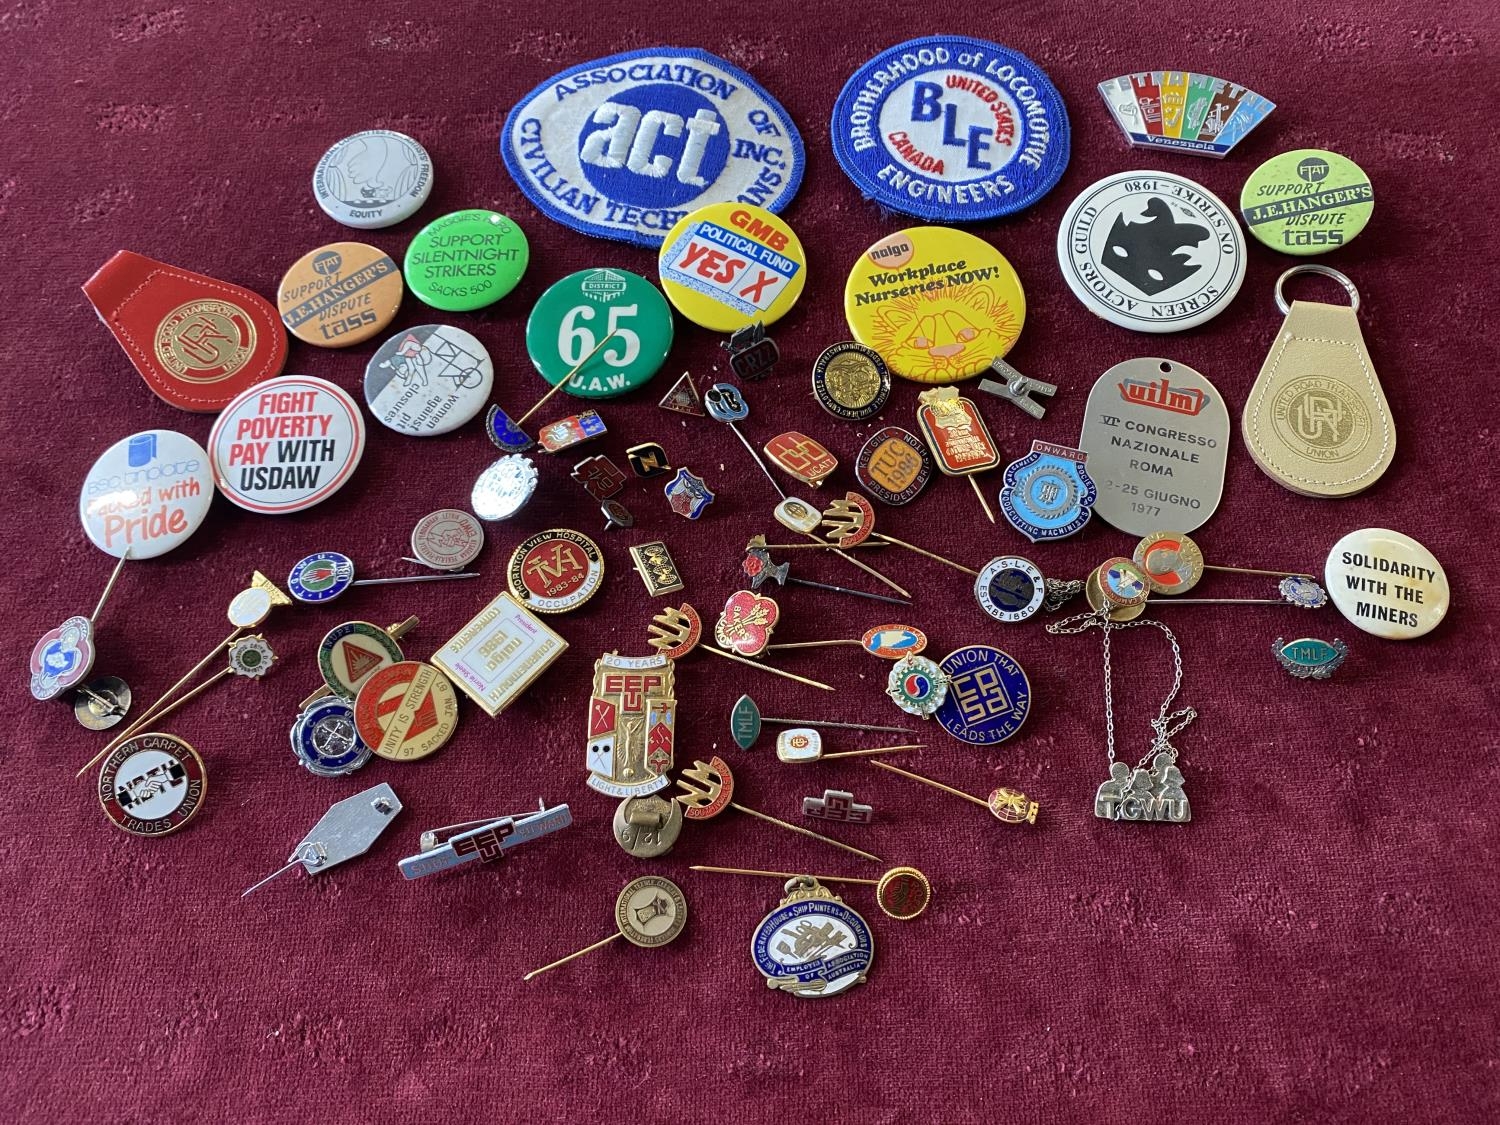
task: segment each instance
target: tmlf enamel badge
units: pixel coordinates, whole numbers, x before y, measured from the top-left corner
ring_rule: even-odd
[[[531,201],[552,219],[586,234],[658,248],[669,230],[690,212],[713,203],[746,202],[776,213],[789,203],[800,183],[804,156],[802,140],[787,111],[748,74],[720,58],[698,49],[664,47],[631,51],[574,66],[547,80],[520,100],[505,120],[499,145],[508,170]]]

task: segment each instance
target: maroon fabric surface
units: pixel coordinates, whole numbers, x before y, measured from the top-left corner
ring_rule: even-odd
[[[1487,3],[940,6],[812,4],[731,12],[673,0],[655,5],[188,4],[12,0],[0,8],[5,429],[8,715],[0,875],[0,1118],[45,1121],[695,1120],[1484,1121],[1497,1116],[1496,632],[1479,560],[1493,559],[1495,424],[1495,7]],[[965,748],[932,726],[916,767],[975,794],[1011,784],[1043,803],[1035,829],[1003,827],[980,809],[852,762],[794,769],[729,742],[727,709],[747,689],[769,714],[897,721],[881,692],[886,667],[849,648],[787,655],[785,666],[832,679],[836,696],[698,655],[679,664],[679,764],[720,752],[736,765],[743,802],[796,821],[801,797],[841,783],[877,806],[878,825],[835,834],[933,877],[934,906],[915,924],[885,920],[865,887],[842,891],[876,930],[870,983],[829,1002],[769,993],[746,955],[752,929],[781,893],[776,882],[687,873],[694,862],[870,875],[876,867],[733,813],[693,826],[661,861],[632,860],[609,837],[614,803],[584,788],[583,743],[592,661],[604,651],[643,652],[648,602],[626,547],[665,537],[706,617],[737,587],[740,544],[771,523],[772,490],[718,423],[664,414],[654,404],[679,371],[723,372],[717,338],[683,323],[669,365],[646,390],[605,407],[608,454],[653,438],[721,494],[699,525],[670,514],[657,485],[630,484],[636,529],[608,534],[561,461],[539,455],[542,491],[515,521],[491,526],[478,582],[356,590],[335,606],[280,610],[264,630],[282,660],[264,682],[225,682],[163,724],[203,751],[211,777],[205,811],[177,836],[144,841],[112,828],[76,768],[100,745],[62,705],[31,702],[20,673],[33,638],[70,613],[89,612],[110,570],[76,520],[77,485],[93,457],[127,433],[165,426],[205,439],[212,421],[156,401],[85,302],[78,286],[119,247],[271,293],[287,264],[317,244],[359,236],[399,256],[419,225],[459,206],[495,207],[524,224],[534,256],[519,290],[480,315],[435,315],[408,296],[396,327],[438,319],[471,329],[497,357],[496,400],[519,410],[539,393],[521,341],[526,311],[551,280],[588,265],[654,272],[654,253],[581,237],[539,216],[502,170],[497,129],[514,99],[566,65],[661,41],[703,46],[750,70],[791,111],[808,145],[807,179],[787,214],[812,256],[808,290],[777,333],[784,359],[771,385],[751,389],[750,439],[800,427],[841,457],[840,489],[870,428],[831,420],[807,398],[807,368],[823,346],[844,337],[842,279],[859,250],[903,224],[862,201],[831,158],[826,121],[843,78],[881,46],[935,29],[1000,40],[1041,62],[1065,95],[1074,128],[1072,163],[1058,189],[1023,215],[978,229],[1018,267],[1031,306],[1015,365],[1063,387],[1043,423],[979,395],[1007,460],[1039,437],[1072,442],[1090,383],[1114,362],[1161,354],[1205,372],[1239,409],[1279,323],[1270,288],[1287,261],[1253,242],[1244,291],[1205,329],[1153,339],[1096,320],[1068,293],[1055,265],[1055,228],[1070,198],[1100,175],[1141,165],[1185,173],[1232,202],[1258,162],[1293,146],[1332,146],[1368,170],[1378,197],[1371,229],[1330,260],[1361,287],[1363,332],[1400,428],[1396,464],[1368,494],[1340,503],[1295,497],[1257,471],[1235,434],[1223,507],[1197,537],[1213,561],[1319,570],[1331,542],[1351,528],[1387,525],[1422,539],[1448,567],[1455,607],[1437,633],[1414,643],[1379,642],[1326,611],[1235,607],[1174,610],[1198,721],[1178,740],[1194,815],[1188,827],[1114,826],[1090,812],[1105,767],[1098,637],[1050,638],[1037,622],[1002,629],[981,614],[962,575],[892,548],[876,562],[918,593],[911,611],[789,588],[779,640],[850,636],[892,617],[927,629],[936,655],[976,641],[1004,646],[1031,674],[1036,706],[1022,734],[991,752]],[[315,645],[340,620],[423,618],[406,651],[423,659],[500,588],[512,546],[551,525],[582,529],[605,547],[607,588],[581,612],[552,620],[572,648],[514,709],[493,721],[467,703],[455,741],[418,766],[380,762],[343,781],[310,777],[286,748],[297,702],[316,684]],[[344,550],[370,575],[396,573],[417,517],[456,504],[495,453],[476,424],[422,443],[375,426],[355,480],[330,502],[293,518],[257,518],[219,499],[198,537],[166,559],[129,565],[101,620],[99,665],[151,700],[225,633],[224,607],[257,567],[277,580],[312,549]],[[1280,106],[1225,162],[1128,150],[1093,86],[1117,74],[1165,64],[1245,82]],[[314,162],[333,139],[376,125],[411,132],[433,154],[437,187],[416,220],[362,237],[325,218],[308,189]],[[879,511],[882,528],[973,564],[1017,549],[1068,578],[1134,543],[1096,520],[1081,536],[1039,549],[984,521],[966,484],[941,478],[910,508]],[[492,867],[407,884],[394,869],[425,827],[525,806],[539,796],[572,804],[577,825]],[[382,780],[394,784],[407,809],[370,855],[312,879],[296,870],[242,903],[239,891],[273,869],[334,800]],[[609,934],[617,889],[647,871],[676,878],[692,906],[687,934],[656,952],[617,943],[526,985],[522,972]],[[1169,670],[1159,635],[1136,631],[1116,644],[1122,756],[1139,757]],[[1312,633],[1350,642],[1349,662],[1332,683],[1295,683],[1269,657],[1271,638]],[[288,368],[357,389],[370,345],[335,353],[294,343]],[[836,559],[795,554],[798,572],[831,581],[873,585]],[[912,427],[917,387],[901,384],[880,421]],[[831,745],[876,745],[879,736],[829,732]]]

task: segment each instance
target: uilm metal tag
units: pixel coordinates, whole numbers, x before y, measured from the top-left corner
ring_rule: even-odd
[[[1116,529],[1141,536],[1164,528],[1193,532],[1211,517],[1221,501],[1230,439],[1230,417],[1222,395],[1203,375],[1184,365],[1159,358],[1138,358],[1115,365],[1100,376],[1089,394],[1078,444],[1088,455],[1087,469],[1099,492],[1092,509]]]

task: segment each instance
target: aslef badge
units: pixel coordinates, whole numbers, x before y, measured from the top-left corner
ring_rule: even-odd
[[[640,657],[623,657],[611,651],[595,662],[593,693],[590,701],[586,763],[590,773],[587,784],[598,792],[621,798],[653,793],[669,785],[668,771],[672,768],[676,708],[673,661],[663,653]]]

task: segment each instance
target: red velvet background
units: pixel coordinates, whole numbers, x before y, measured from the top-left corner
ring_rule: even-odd
[[[1496,633],[1481,574],[1494,555],[1495,167],[1496,12],[1492,3],[1045,5],[790,4],[774,10],[698,4],[338,5],[6,0],[0,11],[4,340],[8,737],[3,741],[0,1117],[41,1121],[699,1120],[1486,1121],[1497,1115]],[[746,803],[795,820],[801,796],[841,782],[876,804],[880,823],[842,836],[933,876],[938,897],[920,922],[890,923],[858,886],[844,894],[874,925],[878,952],[869,984],[828,1003],[768,993],[746,954],[752,928],[780,895],[775,882],[689,874],[694,861],[867,874],[874,867],[734,814],[689,830],[661,862],[633,861],[609,839],[613,804],[584,788],[584,722],[592,662],[603,650],[642,651],[647,602],[626,546],[665,536],[706,615],[735,587],[741,542],[771,524],[772,491],[718,424],[666,414],[654,402],[685,366],[701,380],[724,367],[716,338],[682,323],[670,365],[646,391],[606,407],[608,453],[654,438],[721,492],[699,525],[671,515],[657,487],[629,486],[637,529],[607,534],[562,461],[542,460],[543,490],[518,519],[491,527],[479,582],[356,590],[337,606],[279,611],[265,629],[282,660],[266,681],[225,683],[164,724],[205,753],[211,792],[197,822],[167,840],[139,840],[111,828],[76,769],[99,743],[60,705],[31,702],[20,672],[33,637],[68,614],[92,609],[110,563],[82,537],[74,507],[82,471],[109,443],[145,427],[178,428],[204,441],[211,422],[157,402],[85,303],[79,284],[122,246],[271,294],[286,265],[309,248],[354,234],[321,215],[308,187],[318,154],[344,134],[376,125],[410,131],[434,156],[437,188],[418,218],[366,238],[398,256],[420,224],[460,206],[496,207],[525,225],[534,259],[522,287],[493,310],[450,318],[480,335],[498,360],[496,398],[515,410],[538,394],[520,332],[533,299],[566,271],[606,264],[654,275],[654,254],[576,235],[536,214],[502,169],[496,134],[512,100],[565,65],[670,41],[707,47],[748,69],[789,108],[809,148],[806,182],[787,214],[812,255],[809,289],[777,333],[785,358],[771,385],[752,389],[751,439],[803,427],[850,464],[868,431],[827,418],[805,395],[810,360],[846,332],[840,306],[844,273],[860,249],[902,224],[861,201],[830,156],[826,120],[843,79],[880,46],[936,29],[997,39],[1036,58],[1062,89],[1074,123],[1073,161],[1060,187],[1024,215],[980,228],[1019,268],[1031,309],[1014,362],[1063,388],[1042,424],[979,395],[1007,458],[1038,436],[1071,442],[1089,385],[1111,363],[1160,353],[1207,373],[1238,409],[1279,323],[1270,288],[1287,261],[1253,243],[1243,293],[1205,329],[1155,340],[1098,321],[1068,294],[1055,265],[1055,228],[1070,198],[1100,175],[1140,165],[1183,172],[1231,201],[1256,163],[1288,147],[1331,146],[1363,164],[1378,193],[1372,228],[1330,260],[1361,286],[1363,330],[1401,430],[1396,465],[1367,495],[1337,503],[1295,497],[1258,472],[1235,436],[1224,505],[1198,537],[1212,561],[1318,570],[1332,541],[1357,526],[1394,526],[1428,543],[1448,569],[1455,607],[1439,631],[1416,643],[1379,642],[1326,611],[1241,607],[1174,610],[1198,721],[1178,740],[1195,818],[1188,827],[1113,826],[1090,815],[1104,773],[1098,637],[1051,639],[1036,622],[1002,629],[983,616],[955,572],[892,549],[879,562],[919,592],[909,616],[941,654],[966,642],[1000,643],[1028,668],[1037,703],[1025,731],[991,753],[967,749],[932,727],[918,767],[974,793],[1013,784],[1043,803],[1035,829],[1002,827],[980,809],[856,764],[795,769],[729,743],[727,709],[747,689],[772,713],[893,721],[880,690],[885,668],[849,649],[785,660],[835,679],[837,697],[697,655],[679,666],[680,763],[718,751],[735,762]],[[605,546],[608,588],[581,612],[552,620],[573,647],[512,711],[493,722],[469,705],[451,745],[419,766],[376,763],[346,781],[317,780],[295,765],[285,742],[322,633],[340,620],[423,618],[406,651],[425,658],[500,587],[513,544],[549,525],[583,529]],[[257,567],[278,580],[311,549],[345,550],[369,574],[396,573],[415,519],[456,503],[495,453],[476,424],[422,443],[373,426],[363,467],[335,500],[293,518],[257,518],[219,500],[197,538],[168,558],[129,566],[102,620],[99,664],[151,699],[225,633],[224,607]],[[1099,79],[1164,64],[1243,81],[1280,106],[1225,162],[1128,150],[1093,87]],[[407,884],[394,869],[422,828],[530,803],[570,801],[578,824],[492,868]],[[312,879],[296,871],[242,903],[238,891],[274,868],[333,800],[384,779],[408,808],[369,856]],[[526,985],[521,972],[608,934],[618,887],[649,870],[678,879],[693,910],[685,937],[657,952],[617,944]],[[883,528],[976,564],[1024,543],[983,521],[965,484],[940,478],[911,508],[880,511]],[[1135,632],[1117,644],[1122,754],[1142,753],[1168,667],[1159,635]],[[875,603],[790,589],[781,640],[851,635],[888,617]],[[1271,661],[1270,640],[1309,632],[1350,642],[1349,662],[1332,683],[1294,682]],[[1076,539],[1026,551],[1051,575],[1072,576],[1132,543],[1097,520]],[[288,368],[356,388],[372,344],[338,353],[294,344]],[[901,385],[881,421],[911,426],[916,387]],[[851,568],[797,554],[803,574],[859,583]],[[408,298],[396,327],[444,317]]]

